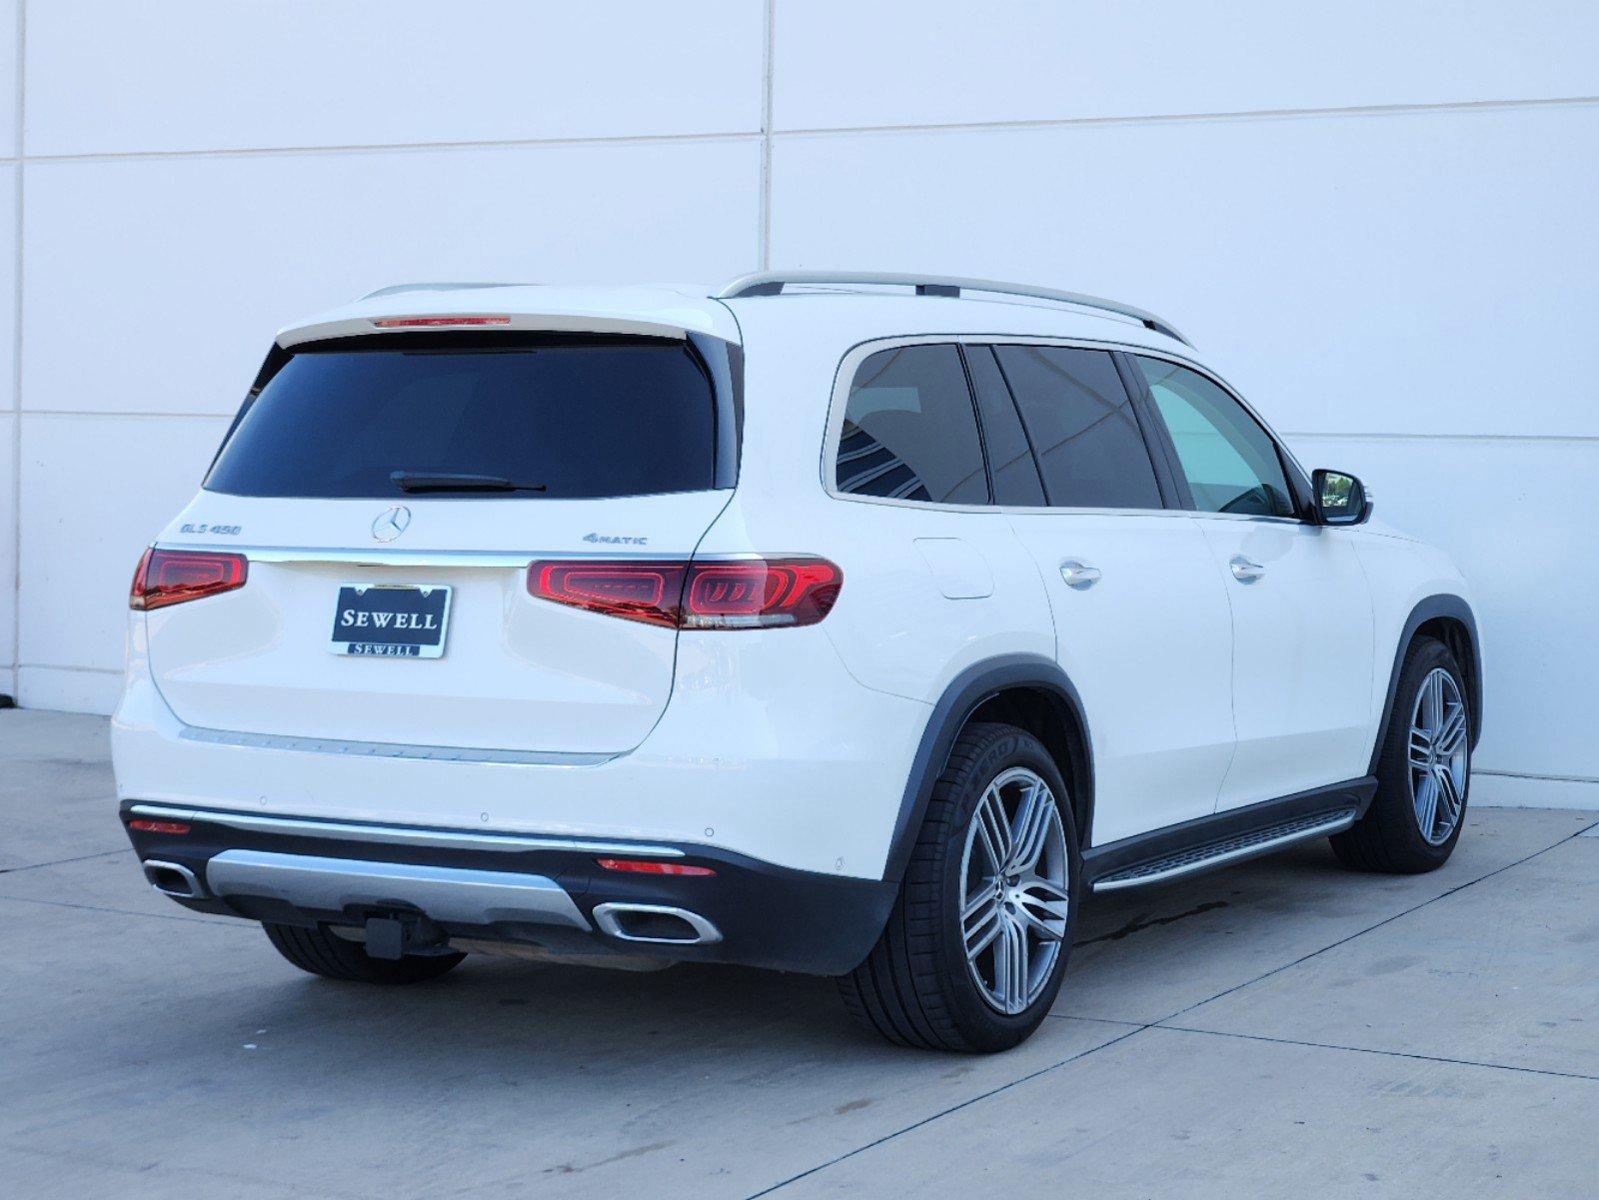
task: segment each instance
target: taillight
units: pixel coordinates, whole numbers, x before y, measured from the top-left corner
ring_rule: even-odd
[[[136,610],[151,610],[237,589],[246,583],[248,562],[244,554],[175,550],[151,548],[142,556],[133,580],[130,596],[130,607]]]
[[[837,600],[843,577],[838,566],[822,558],[716,560],[701,562],[627,560],[536,561],[527,568],[527,590],[534,597],[636,621],[683,629],[729,629],[811,625],[823,620]]]

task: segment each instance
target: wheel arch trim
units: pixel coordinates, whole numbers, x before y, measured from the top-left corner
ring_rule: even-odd
[[[1075,722],[1082,746],[1082,761],[1064,765],[1063,772],[1081,792],[1079,809],[1085,815],[1078,836],[1084,849],[1090,844],[1094,797],[1090,728],[1080,694],[1057,662],[1036,655],[1014,654],[988,659],[967,668],[953,679],[934,705],[914,757],[900,805],[883,873],[883,880],[897,884],[903,877],[934,788],[958,737],[972,714],[985,702],[1010,689],[1041,690],[1066,708]]]
[[[1483,685],[1480,640],[1473,611],[1465,599],[1459,595],[1444,593],[1425,597],[1413,607],[1404,624],[1398,637],[1381,717],[1376,730],[1367,774],[1375,774],[1381,757],[1386,734],[1395,706],[1400,677],[1407,653],[1419,629],[1430,621],[1441,619],[1457,622],[1464,630],[1469,661],[1461,662],[1468,694],[1471,731],[1470,740],[1473,749],[1479,741],[1482,729],[1482,701]]]

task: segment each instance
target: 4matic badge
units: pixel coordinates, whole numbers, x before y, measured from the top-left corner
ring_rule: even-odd
[[[582,540],[589,543],[647,546],[648,537],[632,536],[605,535],[594,532],[584,535]]]

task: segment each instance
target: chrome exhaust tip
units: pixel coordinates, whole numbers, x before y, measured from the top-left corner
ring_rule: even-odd
[[[665,945],[705,945],[721,942],[722,936],[714,924],[699,914],[678,907],[624,902],[608,902],[597,905],[593,911],[593,919],[601,931],[620,940],[631,942]]]
[[[154,889],[168,896],[179,899],[201,899],[206,897],[205,889],[191,870],[181,864],[157,860],[146,860],[141,864],[145,877]]]

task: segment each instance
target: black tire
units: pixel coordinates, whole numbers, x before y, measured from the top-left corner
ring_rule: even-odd
[[[838,981],[845,1006],[860,1024],[894,1043],[909,1047],[961,1052],[993,1052],[1011,1048],[1027,1038],[1044,1019],[1059,990],[1071,944],[1079,895],[1080,863],[1078,839],[1062,774],[1045,747],[1032,735],[1011,725],[971,724],[961,734],[935,787],[894,907],[877,944],[859,967]],[[968,968],[960,923],[964,886],[962,863],[968,829],[986,789],[1004,771],[1019,765],[1039,774],[1054,794],[1062,817],[1069,902],[1064,935],[1051,973],[1038,997],[1021,1012],[1010,1016],[987,1002]]]
[[[1419,637],[1408,647],[1378,762],[1376,794],[1365,816],[1350,829],[1329,839],[1339,860],[1349,869],[1398,874],[1424,873],[1441,867],[1450,857],[1464,827],[1470,784],[1469,757],[1459,816],[1449,837],[1437,845],[1423,837],[1413,796],[1411,771],[1408,756],[1411,718],[1421,686],[1432,671],[1441,668],[1450,673],[1467,712],[1468,730],[1470,698],[1459,665],[1448,647],[1434,638]]]
[[[466,955],[458,953],[435,955],[408,955],[396,961],[369,957],[360,943],[347,940],[320,927],[314,929],[289,925],[262,923],[267,937],[283,957],[295,966],[309,973],[341,981],[388,984],[404,984],[422,982],[440,977],[455,967]]]

